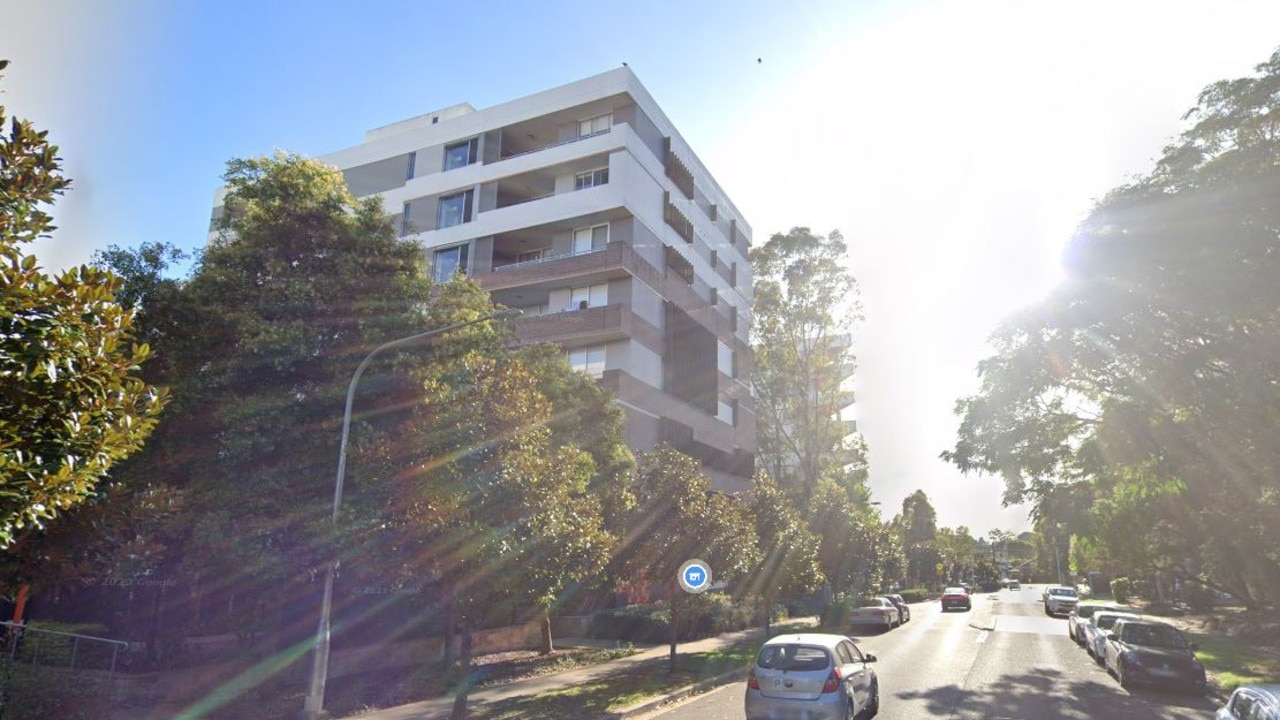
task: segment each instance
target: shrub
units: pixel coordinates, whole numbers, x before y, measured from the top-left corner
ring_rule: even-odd
[[[55,668],[8,663],[2,663],[0,667],[0,716],[7,720],[93,720],[109,716],[113,706],[110,682]]]
[[[762,625],[764,621],[763,610],[754,598],[738,600],[724,594],[700,594],[681,597],[678,618],[677,637],[681,642]],[[592,637],[637,642],[663,643],[670,640],[670,608],[668,603],[661,602],[645,605],[635,605],[620,609],[599,611],[593,616],[589,632]]]
[[[1121,577],[1113,579],[1110,584],[1112,596],[1114,602],[1123,604],[1128,602],[1133,592],[1133,582],[1128,578]]]
[[[64,667],[71,667],[73,659],[76,669],[111,669],[112,644],[81,639],[77,643],[76,638],[31,631],[40,630],[81,635],[105,639],[106,627],[101,624],[75,624],[44,621],[33,621],[27,625],[17,653],[17,658],[26,662],[37,662],[41,665]],[[125,660],[123,655],[116,660]]]
[[[1193,609],[1199,611],[1211,610],[1216,605],[1216,593],[1212,590],[1197,582],[1184,582],[1181,588],[1180,595],[1183,602]]]
[[[930,592],[927,588],[913,588],[909,589],[905,589],[899,592],[906,602],[911,603],[924,602],[929,600],[936,595]]]

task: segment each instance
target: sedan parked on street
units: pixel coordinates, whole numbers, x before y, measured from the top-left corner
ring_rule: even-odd
[[[971,599],[968,591],[962,587],[952,587],[946,589],[941,597],[941,608],[944,613],[953,608],[959,608],[967,611],[971,610]]]
[[[1078,593],[1075,588],[1063,586],[1048,586],[1042,594],[1044,606],[1044,611],[1047,615],[1064,614],[1074,609],[1079,599]]]
[[[876,597],[862,602],[858,606],[848,612],[847,625],[851,627],[868,625],[887,631],[902,624],[902,618],[899,610],[889,599],[882,597]]]
[[[1085,643],[1084,626],[1087,625],[1094,613],[1106,611],[1117,612],[1131,612],[1133,608],[1123,605],[1096,603],[1080,603],[1068,615],[1068,636],[1082,647],[1086,647]]]
[[[901,623],[905,623],[910,621],[910,607],[901,594],[890,594],[883,597],[893,603],[899,611],[901,619]]]
[[[855,717],[873,717],[879,710],[878,678],[869,664],[877,660],[873,654],[863,653],[850,638],[838,635],[813,633],[778,636],[765,643],[748,675],[745,705],[746,720],[769,720],[775,718],[802,718],[814,720],[850,720]]]
[[[1194,693],[1202,695],[1206,689],[1205,669],[1195,656],[1195,646],[1188,643],[1177,629],[1168,624],[1149,620],[1124,618],[1116,621],[1104,650],[1104,664],[1108,672],[1116,676],[1122,687],[1129,688],[1137,684],[1161,685],[1191,689]]]
[[[1280,720],[1280,685],[1251,685],[1241,686],[1234,690],[1225,706],[1218,710],[1215,716],[1215,720]]]
[[[1108,611],[1094,613],[1089,622],[1084,624],[1084,643],[1087,652],[1099,665],[1103,665],[1103,655],[1105,651],[1105,645],[1113,630],[1115,623],[1121,619],[1141,619],[1140,615],[1131,613]]]

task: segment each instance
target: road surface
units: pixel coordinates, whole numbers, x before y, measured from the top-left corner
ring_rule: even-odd
[[[880,720],[973,719],[1053,719],[1184,720],[1212,718],[1217,703],[1209,699],[1149,690],[1126,691],[1066,635],[1066,618],[1045,616],[1040,599],[1041,587],[1025,585],[1021,589],[975,594],[973,611],[941,613],[937,602],[912,604],[911,622],[888,633],[856,636],[859,647],[878,656],[876,666],[881,690]],[[737,682],[667,710],[646,715],[645,720],[742,720],[745,682]]]

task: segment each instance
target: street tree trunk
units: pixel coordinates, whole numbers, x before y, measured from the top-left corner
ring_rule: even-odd
[[[541,644],[540,653],[546,655],[554,652],[554,647],[551,626],[548,607],[542,606],[539,613],[539,618],[541,633]]]
[[[461,645],[459,662],[460,666],[453,707],[450,716],[451,720],[465,720],[469,717],[468,698],[470,688],[474,681],[471,665],[472,653],[472,631],[469,620],[464,620],[461,627]]]

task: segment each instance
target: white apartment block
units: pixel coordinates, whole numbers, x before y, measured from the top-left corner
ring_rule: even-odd
[[[523,342],[552,342],[563,349],[570,363],[612,390],[627,416],[627,443],[637,451],[665,442],[699,459],[717,490],[744,490],[755,465],[756,425],[750,382],[749,330],[752,304],[752,274],[747,256],[752,230],[633,73],[624,67],[482,110],[463,103],[368,131],[363,143],[320,158],[342,170],[354,195],[379,195],[389,215],[395,215],[404,235],[421,243],[437,281],[462,271],[488,289],[496,303],[525,311],[515,326]]]

